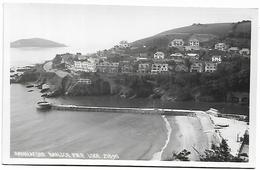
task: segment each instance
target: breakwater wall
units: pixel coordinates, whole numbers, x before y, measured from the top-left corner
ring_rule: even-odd
[[[66,110],[77,111],[96,112],[103,112],[122,113],[128,113],[147,114],[155,114],[164,115],[183,116],[196,116],[196,112],[200,112],[202,111],[191,110],[187,110],[169,109],[149,108],[126,108],[108,107],[95,107],[87,106],[69,105],[60,105],[52,104],[51,107],[52,109],[57,110]]]

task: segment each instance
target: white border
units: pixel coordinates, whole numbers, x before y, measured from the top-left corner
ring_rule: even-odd
[[[17,158],[10,158],[10,138],[6,137],[8,136],[10,137],[10,95],[9,72],[9,64],[10,62],[8,57],[9,55],[9,50],[5,50],[9,48],[8,41],[4,41],[4,56],[3,64],[4,68],[3,73],[4,77],[3,78],[4,83],[3,86],[3,108],[4,106],[3,121],[2,119],[4,130],[3,128],[2,135],[4,136],[3,140],[2,155],[2,162],[5,164],[31,164],[35,165],[39,164],[58,165],[111,165],[120,166],[118,165],[127,166],[166,166],[189,167],[228,167],[247,168],[251,168],[255,167],[255,157],[251,156],[255,154],[255,139],[256,129],[255,131],[256,123],[256,105],[257,69],[257,31],[257,27],[258,15],[255,9],[252,13],[252,32],[251,47],[252,51],[251,60],[251,73],[250,96],[250,163],[226,163],[204,162],[177,162],[155,161],[126,161],[118,160],[114,161],[108,160],[89,160],[55,159],[37,159],[31,158],[27,159]],[[93,2],[88,4],[99,4],[101,3],[95,2]],[[4,36],[7,31],[4,27]],[[157,6],[161,6],[159,2]],[[152,4],[151,6],[156,6],[156,5]],[[17,2],[16,0],[11,2]],[[22,2],[28,2],[27,0]],[[45,1],[39,1],[42,2],[47,2]]]

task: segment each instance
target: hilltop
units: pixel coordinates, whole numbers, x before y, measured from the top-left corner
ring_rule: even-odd
[[[66,45],[59,43],[49,40],[40,38],[33,38],[29,39],[21,39],[10,43],[10,47],[13,48],[31,47],[39,47],[44,48],[61,47],[66,47]]]
[[[154,48],[161,48],[165,47],[174,39],[180,38],[187,42],[190,39],[195,38],[199,40],[202,45],[212,41],[216,42],[217,41],[228,41],[232,45],[242,47],[250,47],[251,23],[250,21],[240,21],[242,22],[230,23],[225,23],[203,24],[193,24],[189,26],[173,29],[166,31],[160,33],[153,36],[132,42],[130,45],[134,47],[142,47],[144,46]]]

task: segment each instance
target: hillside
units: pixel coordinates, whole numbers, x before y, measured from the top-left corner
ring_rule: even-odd
[[[208,42],[212,40],[216,41],[220,40],[227,41],[232,41],[235,45],[242,46],[246,46],[246,47],[250,46],[251,25],[251,21],[241,21],[243,22],[231,23],[225,23],[203,24],[193,24],[189,26],[174,29],[163,32],[150,37],[139,40],[136,41],[131,43],[131,46],[138,47],[146,46],[149,47],[154,47],[161,48],[167,46],[172,39],[180,38],[184,40],[187,43],[188,39],[195,38],[199,40],[201,42]],[[243,41],[243,42],[239,44],[239,41]]]
[[[52,41],[44,39],[38,38],[32,38],[30,39],[21,39],[10,43],[10,47],[13,48],[31,47],[38,47],[45,48],[60,47],[64,47],[67,45],[62,44]]]

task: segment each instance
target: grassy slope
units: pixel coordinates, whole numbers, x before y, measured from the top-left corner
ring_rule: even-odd
[[[159,48],[164,47],[168,45],[170,41],[176,38],[180,38],[187,42],[188,39],[193,38],[197,38],[201,42],[205,42],[220,38],[227,37],[229,33],[250,33],[251,29],[251,23],[249,22],[240,22],[238,23],[227,23],[205,24],[192,24],[194,25],[179,28],[166,31],[155,35],[150,37],[135,41],[135,42],[131,43],[132,46],[136,46],[139,47],[144,45],[148,47],[155,47]]]

